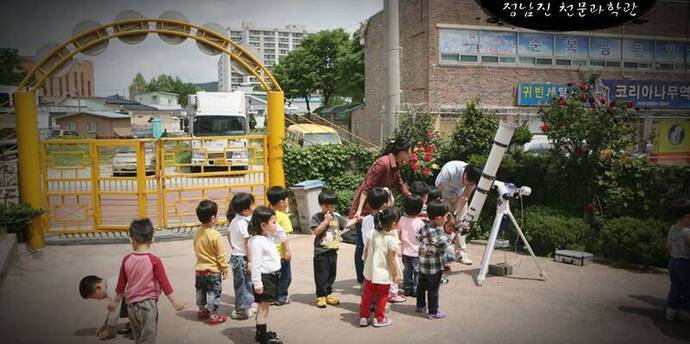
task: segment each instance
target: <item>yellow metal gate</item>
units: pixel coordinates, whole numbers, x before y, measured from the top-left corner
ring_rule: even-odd
[[[46,231],[48,235],[94,233],[126,230],[132,219],[139,217],[149,217],[158,228],[178,228],[196,225],[195,207],[201,199],[211,199],[219,204],[219,220],[224,222],[229,200],[234,193],[242,191],[254,194],[258,204],[265,204],[265,191],[268,185],[267,148],[266,136],[261,135],[193,138],[189,137],[174,137],[157,139],[129,139],[115,140],[93,139],[57,139],[42,142],[40,154],[45,206],[49,211]]]

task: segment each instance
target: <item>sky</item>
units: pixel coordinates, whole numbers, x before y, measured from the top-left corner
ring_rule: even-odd
[[[3,9],[0,13],[0,47],[18,49],[21,55],[34,56],[40,48],[47,44],[64,42],[72,36],[74,28],[81,22],[89,20],[104,24],[112,22],[119,13],[130,8],[148,17],[158,17],[164,12],[171,10],[184,14],[190,23],[201,25],[212,22],[227,27],[239,27],[243,21],[254,22],[258,27],[283,28],[289,24],[304,25],[307,31],[342,28],[349,32],[356,30],[361,22],[383,9],[383,0],[143,0],[52,0],[3,0]],[[126,44],[116,39],[110,41],[107,49],[98,56],[77,55],[77,59],[87,59],[94,62],[96,95],[127,94],[126,90],[136,73],[140,71],[147,80],[162,73],[180,76],[184,81],[201,82],[217,81],[217,66],[218,56],[208,56],[201,52],[194,41],[188,40],[178,45],[168,45],[153,34],[141,43],[134,45]]]

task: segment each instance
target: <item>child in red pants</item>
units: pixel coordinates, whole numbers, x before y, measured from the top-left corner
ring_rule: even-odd
[[[373,298],[377,300],[376,313],[373,322],[373,327],[383,327],[391,325],[392,321],[385,317],[385,308],[388,301],[388,293],[391,284],[400,282],[400,275],[397,260],[397,256],[400,251],[398,240],[392,232],[396,229],[401,215],[399,210],[394,207],[384,207],[374,217],[375,230],[368,233],[369,238],[364,251],[364,258],[365,262],[364,271],[365,278],[360,307],[360,326],[365,327],[369,325],[369,318],[371,314],[370,307]]]

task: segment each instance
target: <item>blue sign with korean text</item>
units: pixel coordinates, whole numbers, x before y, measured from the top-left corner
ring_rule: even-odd
[[[480,40],[479,47],[480,53],[486,54],[505,55],[516,55],[516,33],[512,32],[503,32],[481,31],[480,34]]]
[[[615,99],[622,102],[632,101],[637,108],[664,108],[679,109],[690,108],[690,81],[658,81],[636,80],[610,80],[604,79],[598,81],[592,88],[593,95],[605,97],[609,102]],[[552,97],[566,96],[571,88],[564,84],[536,83],[520,83],[518,87],[518,106],[539,106],[548,103]]]
[[[685,60],[685,43],[677,41],[656,41],[655,52],[655,61],[659,62],[674,63],[680,63],[682,64]]]
[[[625,60],[633,61],[648,62],[652,62],[654,55],[654,40],[632,39],[625,39],[623,43],[623,55]]]
[[[591,37],[590,39],[589,56],[593,58],[610,59],[619,59],[621,55],[621,39],[617,38],[599,37]]]
[[[520,83],[518,89],[518,105],[523,106],[539,106],[548,103],[552,97],[564,97],[567,95],[568,89],[567,85],[563,84],[537,83]]]
[[[550,34],[528,33],[519,33],[519,37],[518,54],[524,56],[553,56],[554,48],[554,36]]]
[[[559,57],[563,57],[586,58],[588,55],[589,38],[585,36],[561,35],[556,35],[555,55]]]
[[[637,107],[644,108],[690,108],[690,81],[657,81],[635,80],[602,80],[602,82],[595,91],[609,99],[617,99],[627,101],[632,101]]]

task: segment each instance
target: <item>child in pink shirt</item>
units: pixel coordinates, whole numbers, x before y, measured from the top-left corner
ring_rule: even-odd
[[[136,344],[151,343],[156,343],[158,317],[157,302],[162,289],[170,302],[177,311],[181,311],[185,307],[176,302],[172,295],[173,289],[166,274],[162,261],[156,256],[149,252],[153,239],[154,229],[150,220],[145,218],[133,221],[129,227],[130,239],[134,251],[123,258],[117,283],[115,300],[107,306],[111,312],[119,305],[124,293],[126,295],[125,302],[127,306],[128,315]]]
[[[403,288],[406,296],[415,296],[417,292],[418,276],[418,269],[419,257],[418,259],[419,243],[417,236],[420,228],[424,227],[424,223],[422,219],[419,215],[424,204],[422,197],[414,194],[407,197],[404,201],[404,207],[405,215],[399,220],[399,233],[402,251],[403,271]]]

